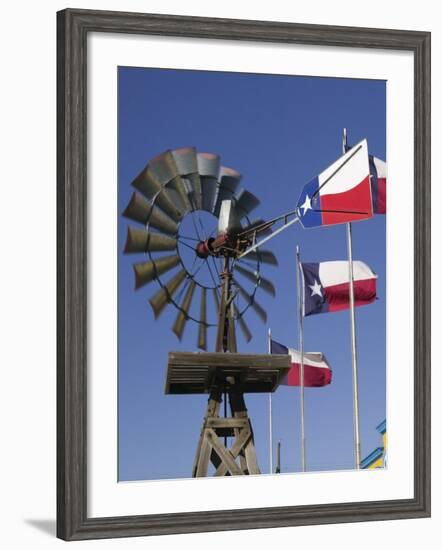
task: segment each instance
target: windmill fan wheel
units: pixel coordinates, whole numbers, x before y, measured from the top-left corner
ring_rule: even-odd
[[[250,214],[260,203],[259,199],[244,188],[237,192],[241,176],[236,170],[221,165],[219,154],[198,152],[193,146],[165,151],[150,161],[131,184],[135,189],[122,216],[140,224],[136,227],[128,226],[124,253],[129,254],[142,254],[148,257],[143,261],[134,264],[135,288],[140,288],[155,281],[160,287],[148,300],[157,319],[170,304],[176,308],[177,314],[172,330],[181,341],[187,321],[191,320],[198,325],[197,346],[203,350],[207,350],[207,329],[217,325],[220,297],[220,278],[224,258],[200,253],[201,245],[217,234],[222,201],[231,201],[239,224],[238,230],[242,231],[262,223],[262,219],[250,221]],[[258,289],[275,296],[275,289],[271,281],[261,275],[262,264],[278,265],[273,252],[257,250],[238,261],[232,253],[232,281],[234,318],[247,342],[253,337],[244,319],[245,312],[251,308],[264,323],[267,318],[266,312],[255,298]]]

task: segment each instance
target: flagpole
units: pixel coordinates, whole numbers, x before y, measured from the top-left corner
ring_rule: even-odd
[[[269,419],[269,473],[272,474],[273,472],[273,434],[272,411],[272,394],[270,391],[268,395]],[[271,341],[272,337],[271,333],[271,329],[269,327],[268,332],[268,354],[272,354],[271,345]]]
[[[351,337],[352,370],[353,380],[353,407],[354,429],[355,461],[355,469],[360,470],[361,457],[359,411],[359,397],[358,378],[357,357],[356,334],[355,308],[354,301],[354,288],[353,265],[352,234],[352,226],[350,221],[346,225],[349,274],[349,289],[350,311]],[[343,130],[343,155],[346,151],[347,141],[347,132],[345,127]]]
[[[280,472],[281,474],[281,441],[278,441],[277,450],[277,463],[275,473],[279,474]]]
[[[304,310],[304,289],[301,280],[301,270],[300,253],[299,244],[296,247],[296,265],[297,277],[298,319],[299,341],[299,345],[301,358],[300,367],[300,409],[301,431],[301,469],[304,473],[306,470],[305,434],[304,400]]]

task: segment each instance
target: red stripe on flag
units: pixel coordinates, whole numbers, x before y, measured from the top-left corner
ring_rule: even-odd
[[[372,217],[372,201],[369,175],[361,182],[349,190],[343,193],[320,195],[320,207],[322,211],[322,220],[324,225],[343,223],[366,219]],[[345,211],[351,211],[364,212],[361,214],[355,214],[344,212],[327,212],[324,210]]]
[[[325,295],[328,306],[328,311],[331,312],[347,309],[349,308],[349,283],[348,282],[324,288]],[[365,280],[358,280],[354,281],[354,292],[355,306],[360,306],[372,303],[376,298],[376,279],[367,279]]]
[[[308,365],[304,365],[304,386],[309,387],[321,387],[331,383],[332,375],[332,370],[327,368],[313,367]],[[296,363],[292,363],[292,366],[284,382],[285,385],[292,386],[300,386],[300,364]]]
[[[378,187],[377,191],[378,195],[376,214],[385,214],[386,212],[386,178],[378,178],[377,183],[377,187]]]

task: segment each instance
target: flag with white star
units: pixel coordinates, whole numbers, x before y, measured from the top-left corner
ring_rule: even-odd
[[[329,262],[301,263],[304,280],[304,316],[337,311],[350,308],[349,295],[349,266],[348,261],[327,261]],[[377,276],[368,265],[360,261],[353,261],[354,300],[356,307],[369,304],[376,300],[376,286]]]
[[[299,219],[304,228],[332,225],[368,219],[373,216],[373,209],[367,140],[363,140],[347,152],[320,174],[304,186],[297,204],[297,211]]]

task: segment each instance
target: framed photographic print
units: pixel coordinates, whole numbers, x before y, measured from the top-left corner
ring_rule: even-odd
[[[430,33],[67,9],[58,13],[58,537],[71,540],[421,517],[430,515]]]

